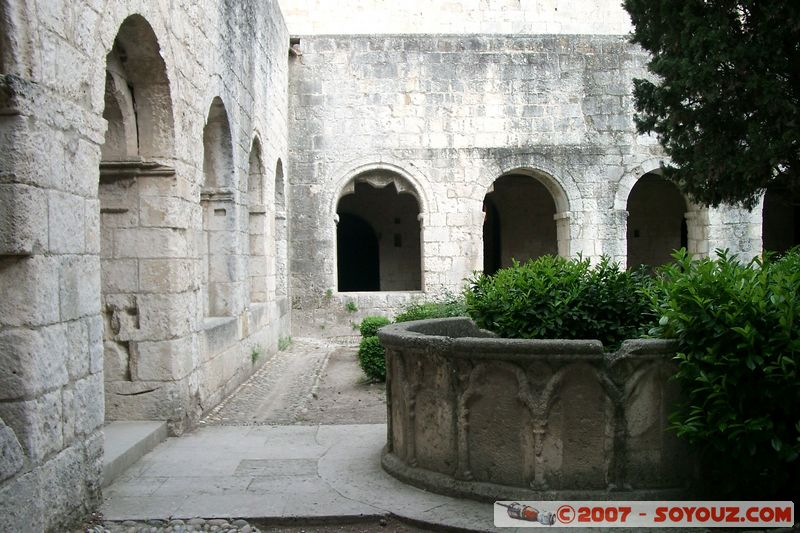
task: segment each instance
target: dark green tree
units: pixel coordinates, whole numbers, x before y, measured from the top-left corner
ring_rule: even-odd
[[[640,133],[655,133],[671,160],[664,170],[664,175],[697,201],[712,206],[722,203],[739,204],[750,208],[767,185],[786,187],[798,198],[800,191],[800,0],[624,0],[623,5],[631,17],[634,27],[631,40],[651,53],[648,69],[654,77],[635,80],[636,125]]]

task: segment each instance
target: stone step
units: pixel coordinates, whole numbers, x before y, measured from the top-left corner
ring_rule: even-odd
[[[104,458],[102,487],[106,487],[135,463],[167,438],[167,426],[165,421],[116,421],[106,424],[103,429],[104,437]]]

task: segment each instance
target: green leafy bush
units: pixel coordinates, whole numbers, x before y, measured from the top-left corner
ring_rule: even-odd
[[[466,309],[463,299],[449,295],[445,295],[443,299],[418,302],[410,304],[404,308],[402,312],[395,317],[395,322],[404,322],[427,319],[467,316]]]
[[[386,377],[385,350],[377,336],[363,337],[359,345],[358,356],[359,365],[369,378],[380,381],[385,381]]]
[[[360,334],[363,338],[376,336],[378,329],[391,323],[388,318],[381,316],[368,316],[363,319],[359,327]]]
[[[479,274],[471,279],[465,293],[467,311],[478,326],[508,338],[539,338],[600,339],[608,350],[618,347],[622,340],[642,336],[653,318],[646,295],[641,290],[648,279],[643,272],[627,272],[604,256],[596,266],[591,266],[589,260],[545,256],[501,270],[491,276]]]
[[[698,447],[709,469],[706,475],[718,495],[764,498],[796,496],[800,491],[800,385],[797,368],[800,357],[800,254],[796,249],[777,261],[767,259],[744,265],[725,253],[718,251],[718,259],[693,260],[685,251],[674,254],[676,262],[662,269],[660,278],[651,289],[652,304],[661,318],[652,333],[662,337],[676,339],[679,345],[677,378],[685,389],[687,400],[671,417],[671,427]]]

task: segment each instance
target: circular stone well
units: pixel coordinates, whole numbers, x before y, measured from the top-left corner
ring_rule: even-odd
[[[388,422],[388,440],[382,459],[383,468],[400,480],[437,492],[486,500],[505,499],[672,499],[684,497],[692,476],[693,462],[683,442],[666,429],[670,411],[680,396],[678,385],[669,379],[674,373],[673,344],[660,340],[627,340],[617,352],[604,352],[600,340],[533,340],[503,339],[479,328],[467,317],[399,323],[382,328],[378,334],[386,350]]]

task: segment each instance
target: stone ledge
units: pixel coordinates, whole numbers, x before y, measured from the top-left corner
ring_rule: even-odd
[[[104,438],[104,452],[102,485],[103,489],[109,485],[142,457],[148,453],[167,438],[167,426],[165,421],[119,421],[110,423],[103,428]]]

